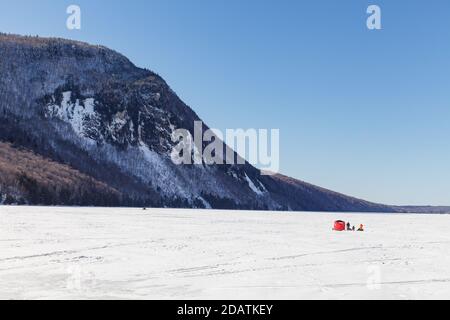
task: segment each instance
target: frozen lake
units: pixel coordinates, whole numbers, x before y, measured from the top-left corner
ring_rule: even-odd
[[[237,212],[191,210],[79,208],[0,207],[0,299],[130,299],[380,299],[450,299],[450,215],[401,215]],[[331,232],[333,221],[337,219],[347,220],[356,225],[364,223],[367,232]]]

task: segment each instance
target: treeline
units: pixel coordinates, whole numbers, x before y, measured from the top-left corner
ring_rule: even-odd
[[[15,148],[9,144],[0,142],[0,189],[4,204],[13,204],[56,205],[118,206],[126,200],[120,192],[108,186],[65,165],[54,162],[37,155],[30,151]]]
[[[23,190],[25,197],[30,204],[43,205],[72,205],[95,206],[119,206],[121,202],[121,195],[117,192],[106,187],[100,186],[92,179],[70,181],[68,184],[54,184],[47,180],[40,180],[32,174],[21,172],[16,178],[20,189]]]

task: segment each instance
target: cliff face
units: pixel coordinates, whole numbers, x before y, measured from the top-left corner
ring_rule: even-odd
[[[0,140],[25,149],[43,158],[71,168],[82,175],[91,178],[115,194],[118,200],[110,205],[132,205],[244,209],[354,211],[399,211],[392,207],[375,204],[342,195],[282,176],[261,176],[259,171],[248,164],[242,165],[212,166],[200,165],[178,166],[171,162],[170,153],[174,145],[171,138],[173,130],[181,128],[193,131],[194,121],[200,121],[199,117],[179,99],[162,78],[150,71],[138,68],[122,55],[106,48],[68,40],[0,35]],[[42,204],[26,195],[9,194],[9,199],[16,196],[31,204]],[[4,181],[2,188],[4,198],[9,187]],[[63,200],[51,200],[52,204],[65,204]],[[85,204],[80,198],[78,205]]]

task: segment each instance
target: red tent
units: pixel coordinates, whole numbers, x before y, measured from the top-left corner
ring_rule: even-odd
[[[337,231],[345,231],[346,227],[346,223],[344,221],[338,220],[339,221],[335,221],[334,225],[334,229],[332,230]]]

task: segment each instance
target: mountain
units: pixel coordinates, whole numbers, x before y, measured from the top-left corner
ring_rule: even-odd
[[[174,165],[169,155],[175,144],[171,137],[174,130],[182,128],[193,132],[195,121],[201,121],[197,114],[181,100],[158,74],[135,66],[124,56],[107,48],[64,39],[31,37],[0,34],[0,174],[0,203],[64,205],[141,206],[234,209],[329,211],[402,212],[403,208],[372,203],[340,194],[280,175],[266,176],[249,164],[239,165]]]

